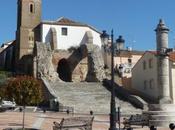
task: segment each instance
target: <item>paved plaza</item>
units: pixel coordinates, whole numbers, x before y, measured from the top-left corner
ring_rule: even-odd
[[[52,130],[54,120],[55,121],[61,121],[62,118],[70,117],[75,116],[88,116],[90,115],[80,114],[76,114],[72,115],[72,114],[67,115],[66,113],[52,112],[45,112],[47,113],[39,112],[26,112],[25,121],[25,127],[30,128],[38,128],[42,130]],[[4,128],[17,127],[15,128],[22,127],[22,119],[23,113],[21,112],[4,112],[0,113],[0,130],[3,130]],[[95,117],[93,124],[93,130],[108,130],[109,128],[109,117],[108,115],[104,115],[100,114],[102,115],[94,115]],[[139,130],[149,130],[149,128],[147,127],[142,128],[137,126],[138,127],[133,127],[134,129]],[[170,130],[167,128],[158,128],[158,130]]]

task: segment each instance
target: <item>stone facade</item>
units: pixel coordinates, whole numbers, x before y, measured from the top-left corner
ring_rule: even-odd
[[[15,55],[16,67],[15,67],[17,71],[29,74],[32,74],[28,72],[32,71],[33,70],[28,68],[32,68],[32,63],[30,63],[32,60],[33,54],[33,50],[35,42],[39,40],[39,38],[36,33],[38,29],[37,28],[41,21],[41,0],[18,0],[18,8],[17,25],[16,38],[15,51]],[[30,61],[26,58],[31,57]]]

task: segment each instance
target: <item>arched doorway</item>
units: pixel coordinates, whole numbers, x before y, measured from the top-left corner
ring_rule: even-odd
[[[71,82],[72,80],[70,67],[68,61],[65,59],[61,59],[58,64],[57,73],[58,71],[59,77],[60,79],[67,82]]]

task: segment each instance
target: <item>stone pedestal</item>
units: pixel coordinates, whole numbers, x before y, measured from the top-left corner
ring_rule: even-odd
[[[157,127],[169,127],[170,122],[171,123],[174,123],[175,121],[175,104],[149,104],[149,110],[142,113],[145,114],[149,115],[149,126],[153,125]]]

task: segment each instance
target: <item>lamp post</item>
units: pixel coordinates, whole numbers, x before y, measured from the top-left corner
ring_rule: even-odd
[[[111,95],[110,108],[110,126],[109,130],[117,130],[116,125],[116,109],[115,100],[115,96],[114,81],[114,58],[113,60],[114,55],[114,51],[113,38],[113,29],[111,32],[111,89],[112,87],[111,91]],[[101,33],[101,37],[104,47],[106,43],[106,46],[109,38],[109,35],[105,32],[107,31],[103,31],[102,35]]]
[[[116,125],[116,109],[115,98],[115,94],[114,79],[114,43],[113,38],[114,40],[113,36],[114,38],[113,33],[113,29],[111,32],[111,89],[112,87],[111,91],[111,95],[110,108],[110,126],[109,130],[117,130]],[[101,33],[101,37],[103,44],[103,45],[107,45],[108,39],[109,39],[109,35],[105,32],[107,31],[103,31],[102,35]],[[119,43],[124,42],[122,41],[116,41]],[[120,108],[118,108],[118,113],[120,112]],[[120,128],[120,123],[119,125],[119,130]],[[123,40],[121,36],[120,38]],[[115,48],[118,49],[120,48]],[[118,118],[120,118],[119,116]]]
[[[114,49],[113,34],[113,29],[111,32],[111,89],[112,87],[111,91],[111,95],[110,110],[110,126],[109,130],[117,130],[116,125],[116,108],[115,99],[115,95],[114,80],[114,57],[113,59],[114,55]]]

